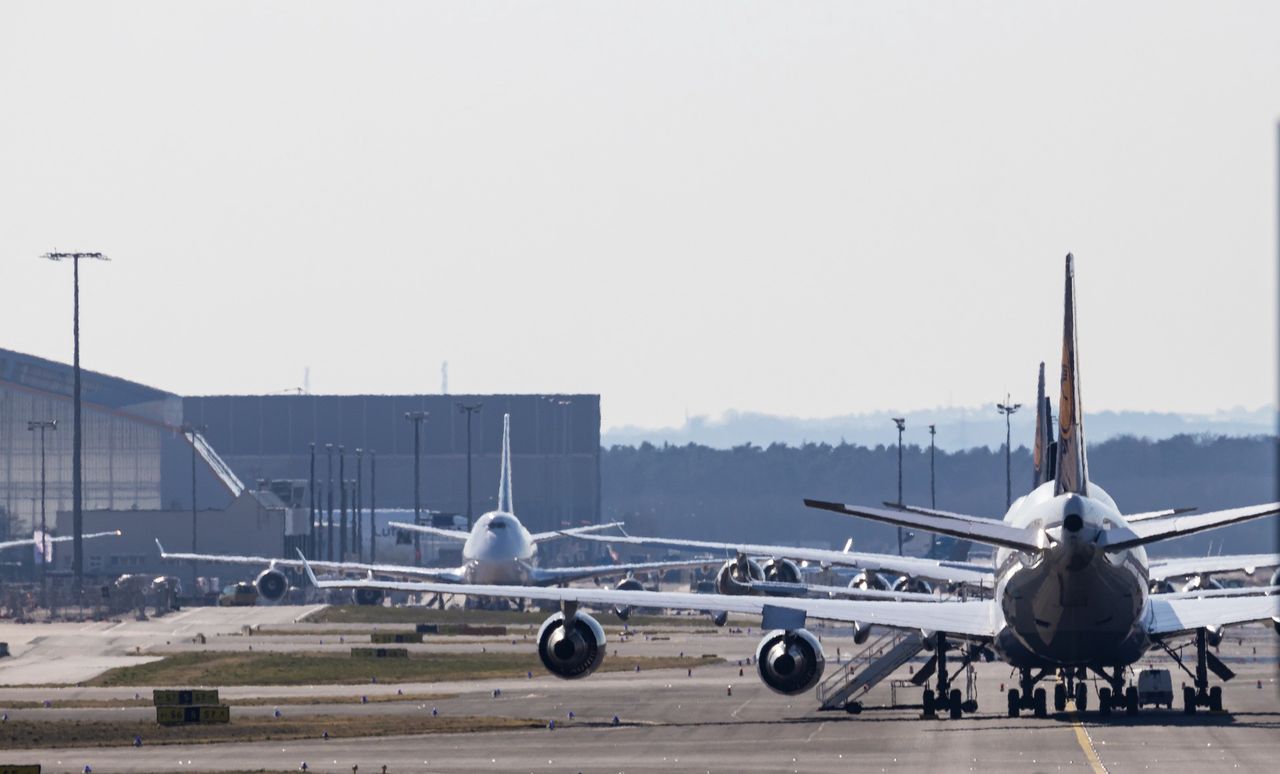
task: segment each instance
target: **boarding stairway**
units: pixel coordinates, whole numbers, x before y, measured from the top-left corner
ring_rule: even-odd
[[[817,694],[821,710],[845,710],[891,674],[921,652],[924,648],[924,640],[919,632],[890,631],[880,637],[854,656],[835,673],[819,684]]]

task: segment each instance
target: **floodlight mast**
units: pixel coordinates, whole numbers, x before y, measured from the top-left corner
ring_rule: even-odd
[[[996,405],[998,412],[1004,415],[1006,419],[1006,510],[1011,506],[1011,415],[1021,408],[1021,404],[1013,404],[1008,393],[1005,402]]]
[[[897,504],[901,506],[903,502],[902,451],[902,437],[905,426],[906,418],[893,418],[892,420],[896,425],[898,432],[898,471]],[[899,556],[903,556],[903,529],[900,525],[897,529],[897,536],[898,552]]]
[[[78,269],[80,260],[111,260],[102,252],[53,252],[45,253],[41,258],[56,262],[71,260],[73,266],[73,463],[72,467],[73,531],[73,556],[74,590],[78,605],[83,606],[83,497],[82,474],[82,413],[79,326],[79,300]]]
[[[57,420],[30,420],[28,424],[28,430],[32,432],[39,431],[40,443],[40,527],[41,539],[40,544],[41,558],[40,565],[41,595],[41,604],[47,606],[47,581],[48,541],[46,519],[46,456],[45,437],[46,431],[53,431],[57,429]]]

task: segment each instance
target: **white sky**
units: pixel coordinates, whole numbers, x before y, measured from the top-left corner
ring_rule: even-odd
[[[1063,253],[1077,254],[1085,409],[1198,411],[1273,403],[1276,394],[1277,120],[1280,116],[1280,3],[1024,3],[670,3],[306,2],[0,4],[0,346],[70,360],[70,268],[36,260],[50,248],[105,250],[114,262],[83,268],[84,366],[188,394],[279,391],[300,385],[309,365],[313,392],[437,392],[445,358],[452,392],[601,392],[605,426],[678,424],[684,416],[734,409],[817,416],[1031,397],[1036,362],[1058,360]]]

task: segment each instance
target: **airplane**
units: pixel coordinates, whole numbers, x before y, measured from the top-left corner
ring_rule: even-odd
[[[549,586],[584,579],[624,575],[617,588],[639,590],[643,587],[633,573],[704,566],[716,560],[699,559],[553,568],[538,567],[536,559],[538,545],[550,541],[621,525],[613,523],[534,533],[530,533],[515,515],[512,496],[512,471],[510,451],[510,416],[504,415],[498,508],[479,517],[470,532],[394,522],[393,529],[422,532],[462,542],[462,565],[449,568],[435,568],[393,564],[310,560],[310,566],[332,573],[357,572],[373,575],[424,578],[443,584],[482,583],[509,586]],[[296,560],[253,556],[221,555],[166,551],[157,539],[157,546],[163,559],[267,566],[253,581],[259,596],[267,602],[279,602],[289,590],[288,579],[280,568],[302,569],[302,563]],[[382,603],[383,592],[374,587],[355,589],[353,597],[357,604],[374,605]],[[615,612],[624,620],[629,616],[630,608],[620,608]]]
[[[1019,686],[1007,691],[1007,711],[1012,718],[1027,708],[1037,716],[1047,715],[1046,692],[1036,684],[1054,675],[1061,679],[1054,689],[1054,709],[1063,709],[1070,697],[1080,712],[1088,705],[1087,671],[1100,676],[1099,711],[1106,714],[1121,706],[1129,714],[1138,713],[1137,687],[1125,688],[1125,670],[1151,649],[1160,647],[1182,662],[1169,643],[1193,635],[1196,658],[1193,685],[1184,688],[1184,711],[1192,715],[1200,707],[1222,709],[1221,686],[1208,687],[1208,671],[1227,681],[1233,673],[1208,650],[1224,626],[1271,620],[1280,635],[1280,588],[1215,590],[1153,595],[1148,592],[1149,568],[1144,545],[1280,513],[1280,502],[1199,514],[1169,513],[1129,521],[1088,473],[1077,352],[1074,258],[1067,255],[1059,419],[1051,477],[1012,504],[1003,521],[917,508],[906,510],[805,500],[808,506],[981,543],[994,547],[995,598],[954,602],[923,602],[777,597],[572,588],[544,588],[367,580],[320,581],[304,560],[309,581],[321,588],[373,588],[527,598],[561,603],[561,609],[544,621],[537,638],[539,657],[549,672],[566,679],[586,677],[602,663],[608,648],[602,628],[580,605],[627,605],[759,615],[765,633],[756,650],[757,673],[767,688],[791,696],[815,687],[826,665],[820,642],[804,627],[807,617],[878,625],[916,632],[934,655],[924,668],[934,673],[935,687],[924,694],[925,717],[945,708],[953,719],[977,710],[976,702],[960,702],[960,690],[951,687],[946,653],[955,646],[964,654],[961,669],[975,658],[997,655],[1019,671]]]

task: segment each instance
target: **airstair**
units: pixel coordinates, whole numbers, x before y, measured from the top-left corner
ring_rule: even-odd
[[[855,655],[834,674],[818,685],[817,694],[821,710],[844,710],[923,650],[924,641],[919,632],[890,631],[871,643],[862,651]]]

